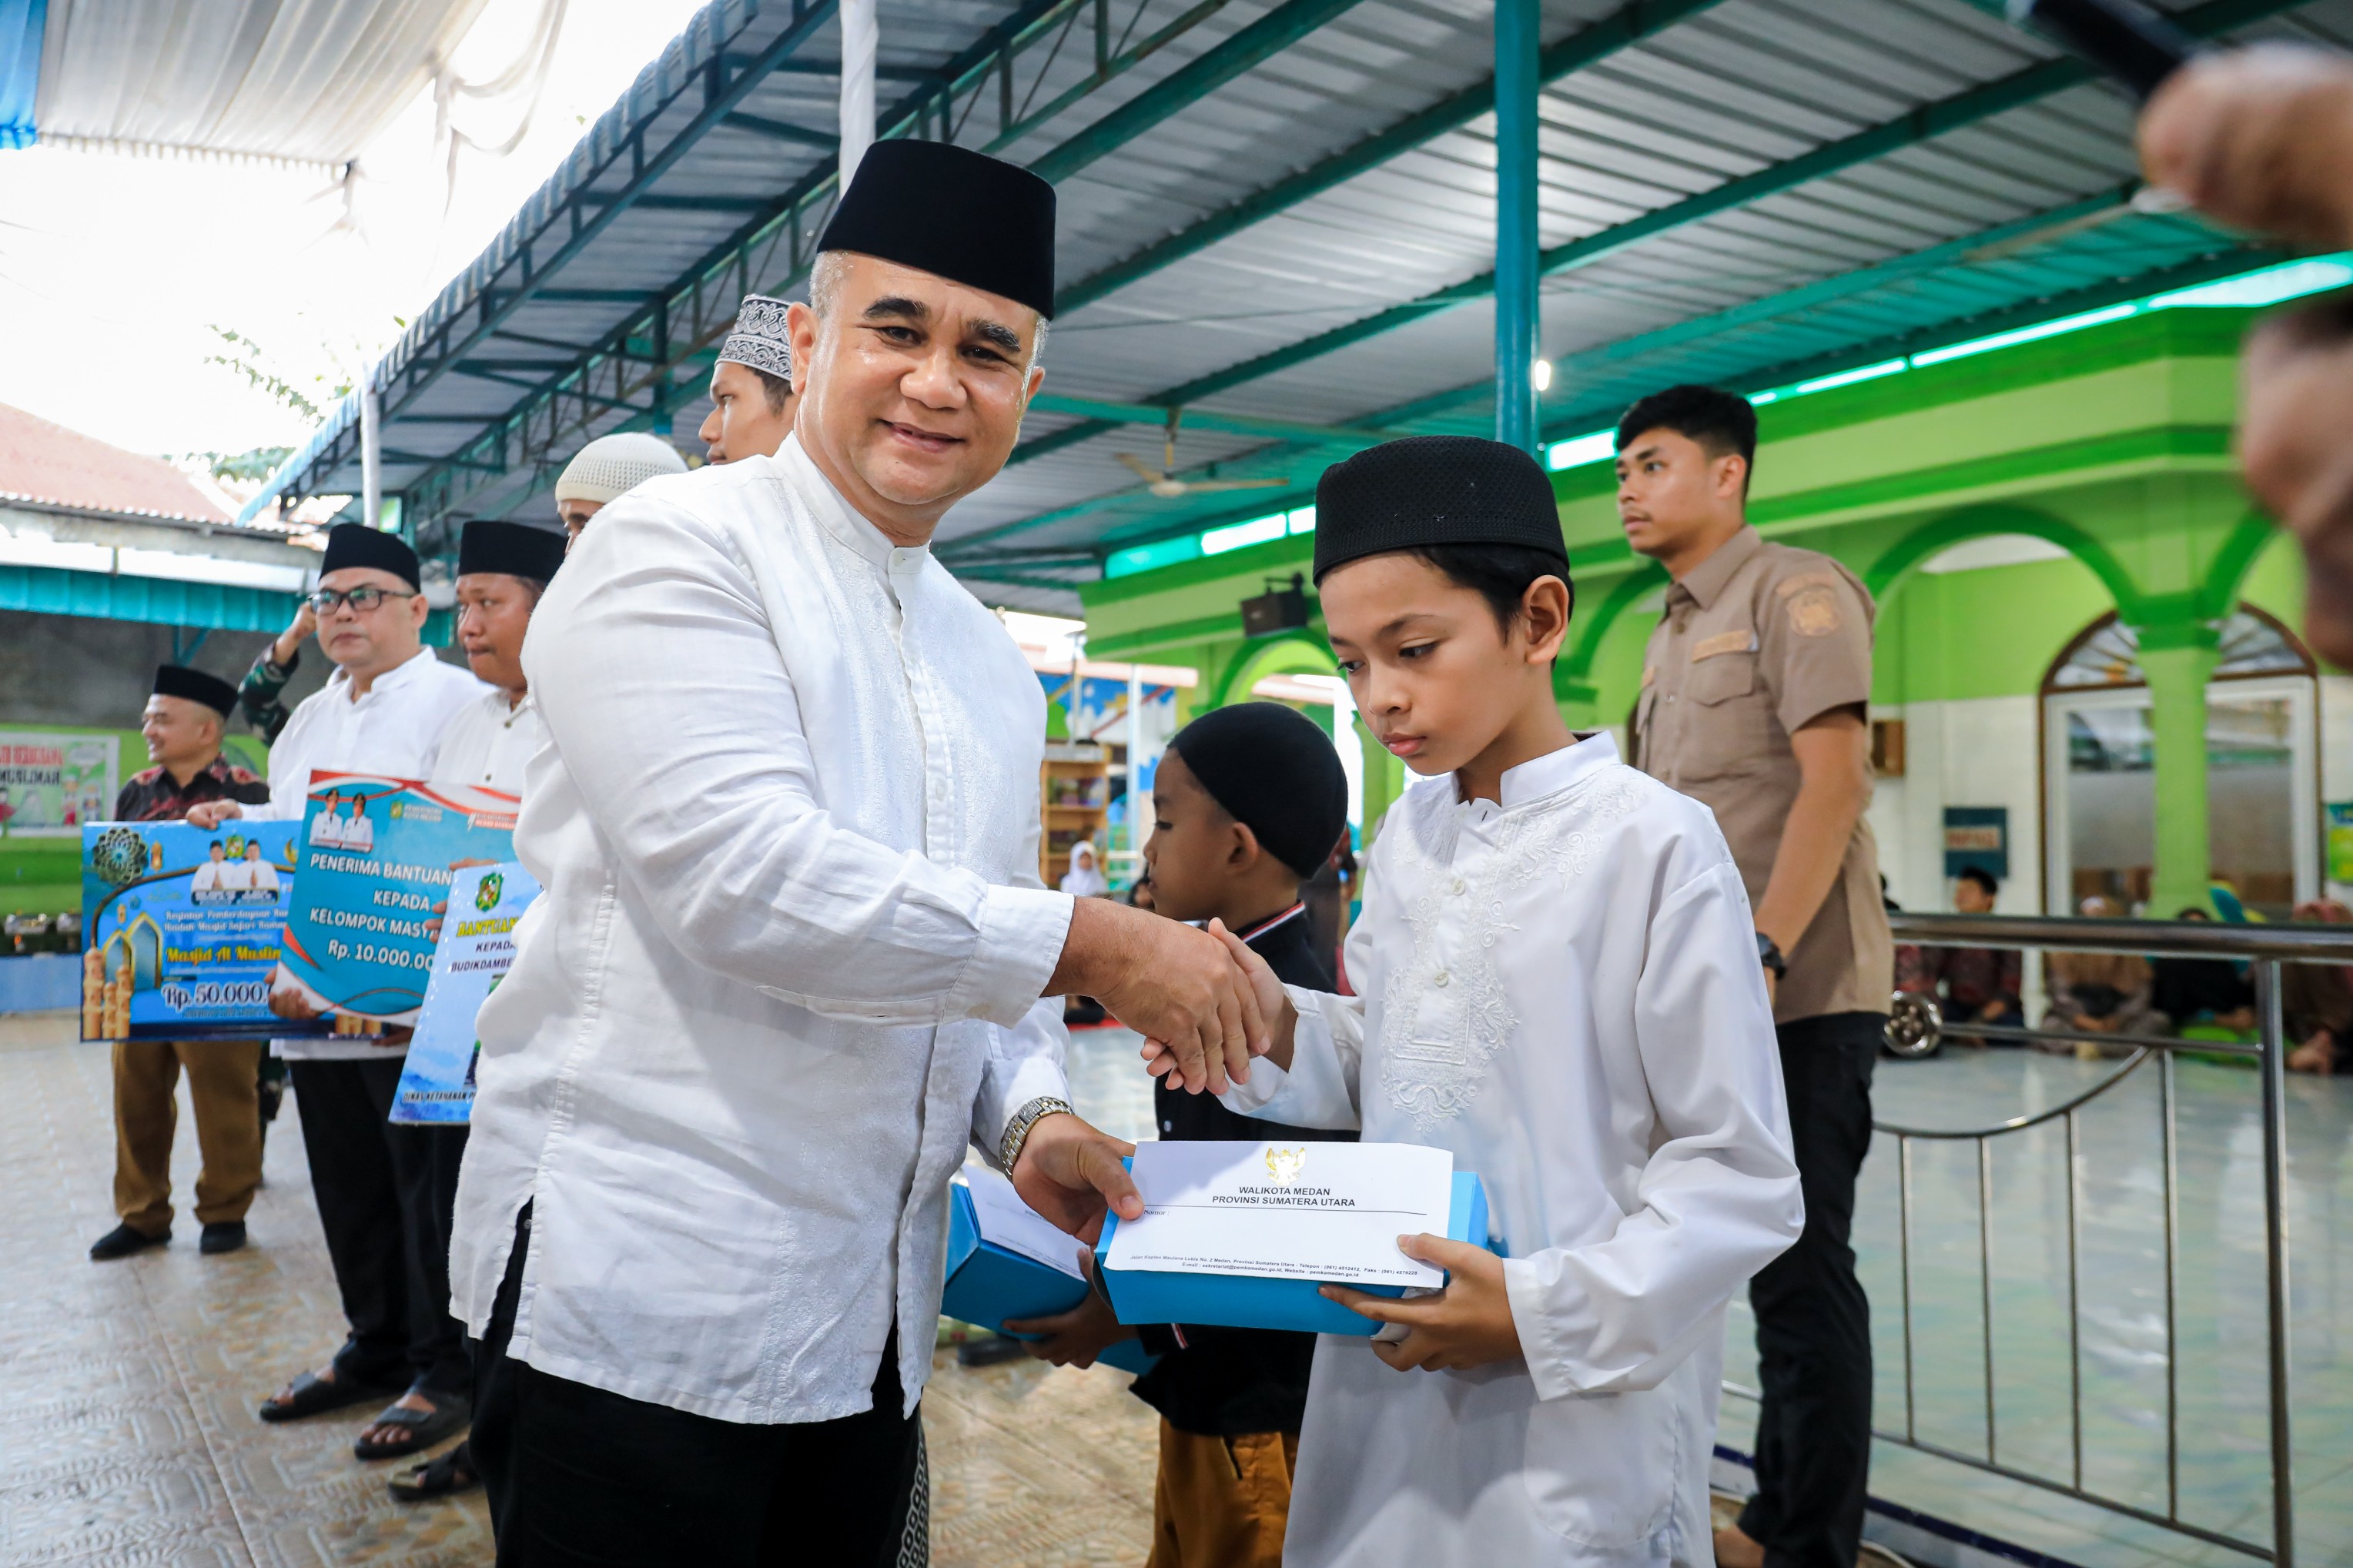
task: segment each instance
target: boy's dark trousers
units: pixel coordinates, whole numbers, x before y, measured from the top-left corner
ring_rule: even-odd
[[[1873,1376],[1868,1301],[1857,1277],[1851,1237],[1856,1180],[1871,1138],[1870,1083],[1885,1022],[1882,1014],[1846,1013],[1792,1021],[1777,1031],[1806,1216],[1801,1237],[1751,1282],[1763,1397],[1756,1440],[1755,1468],[1758,1489],[1740,1515],[1740,1529],[1764,1546],[1767,1568],[1852,1568],[1860,1540],[1868,1474]]]

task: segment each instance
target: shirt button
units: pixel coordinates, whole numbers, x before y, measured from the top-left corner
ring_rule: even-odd
[[[1467,884],[1463,879],[1458,877],[1453,879],[1451,886],[1451,893],[1461,896],[1466,889]]]
[[[1432,982],[1433,985],[1440,988],[1445,988],[1450,983],[1450,978],[1447,972],[1440,970],[1433,975]]]

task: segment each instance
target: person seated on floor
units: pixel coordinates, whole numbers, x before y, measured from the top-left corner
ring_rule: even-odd
[[[1346,781],[1329,737],[1302,714],[1276,703],[1250,701],[1202,714],[1170,742],[1153,783],[1153,831],[1143,850],[1155,904],[1160,913],[1186,921],[1220,920],[1286,982],[1327,991],[1334,981],[1300,896],[1301,884],[1324,866],[1346,820]],[[1274,1568],[1280,1562],[1315,1338],[1311,1334],[1183,1325],[1122,1326],[1095,1293],[1070,1312],[1005,1324],[1013,1332],[1046,1336],[1029,1344],[1029,1353],[1059,1364],[1087,1366],[1110,1344],[1138,1337],[1160,1359],[1131,1389],[1161,1415],[1151,1568]],[[1155,1089],[1155,1126],[1163,1139],[1259,1141],[1353,1140],[1356,1133],[1287,1127],[1231,1112],[1208,1095],[1187,1095],[1159,1080]]]
[[[2157,1032],[2163,1027],[2162,1015],[2150,1002],[2154,979],[2149,961],[2130,953],[2053,952],[2045,957],[2048,1005],[2040,1023],[2042,1029],[2104,1035],[2127,1035]],[[2036,1048],[2053,1054],[2074,1054],[2080,1060],[2128,1053],[2130,1047],[2108,1046],[2090,1041],[2037,1040]],[[2086,918],[2116,921],[2126,916],[2115,899],[2094,895],[2083,900],[2078,913]]]
[[[2325,963],[2289,963],[2282,968],[2282,1000],[2285,1038],[2294,1044],[2285,1062],[2288,1070],[2319,1074],[2353,1071],[2353,967]],[[2353,922],[2353,911],[2337,900],[2325,899],[2296,905],[2291,919],[2299,923],[2340,924]]]
[[[2016,949],[1931,946],[1921,949],[1921,975],[1932,990],[1939,990],[1947,1029],[1969,1021],[2013,1027],[2022,1026],[2022,954]],[[1985,915],[1994,912],[1999,888],[1996,879],[1979,866],[1964,868],[1955,887],[1955,911],[1966,915]],[[1954,1038],[1981,1047],[1988,1043],[1983,1037],[1956,1033]]]
[[[2200,1028],[2241,1037],[2249,1035],[2256,1026],[2252,984],[2241,964],[2223,958],[2159,958],[2153,964],[2152,1003],[2178,1034]],[[2211,921],[2212,916],[2205,910],[2193,906],[2181,909],[2175,918],[2181,921]]]

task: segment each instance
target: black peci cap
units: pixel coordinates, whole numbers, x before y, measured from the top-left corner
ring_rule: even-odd
[[[405,581],[415,593],[422,581],[419,565],[415,551],[396,535],[356,523],[343,523],[332,528],[320,569],[321,577],[347,568],[374,568],[392,574]]]
[[[1366,555],[1428,546],[1455,544],[1511,544],[1540,550],[1567,559],[1556,498],[1548,476],[1531,454],[1504,443],[1473,437],[1435,436],[1402,438],[1368,448],[1326,469],[1318,483],[1313,573],[1318,582],[1335,567]]]
[[[153,694],[195,701],[213,709],[225,719],[234,712],[237,699],[237,689],[226,680],[191,668],[172,664],[158,666],[152,690]]]
[[[889,139],[870,145],[818,243],[818,250],[858,252],[919,269],[1029,306],[1046,319],[1054,315],[1055,190],[1048,181],[1018,166],[949,143]]]
[[[1301,713],[1280,703],[1252,700],[1210,710],[1193,720],[1168,742],[1198,781],[1227,813],[1249,827],[1271,854],[1303,878],[1312,878],[1326,862],[1346,825],[1347,782],[1331,737]]]
[[[501,521],[480,520],[467,523],[461,532],[458,570],[459,576],[480,573],[501,574],[544,583],[551,579],[565,559],[566,540],[563,533],[522,523]]]

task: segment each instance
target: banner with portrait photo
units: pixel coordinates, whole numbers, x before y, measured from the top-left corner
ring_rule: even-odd
[[[312,771],[299,841],[301,888],[288,914],[282,973],[316,1009],[386,1024],[413,1025],[425,994],[436,943],[436,926],[455,874],[464,867],[508,862],[518,797],[487,788],[429,784],[376,774]]]
[[[208,831],[180,822],[90,825],[82,828],[83,967],[80,1037],[87,1040],[288,1037],[324,1032],[325,1024],[296,1025],[272,1016],[268,1005],[269,979],[281,959],[281,935],[295,881],[295,823],[234,819]]]

